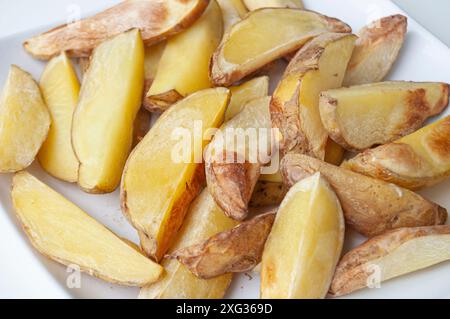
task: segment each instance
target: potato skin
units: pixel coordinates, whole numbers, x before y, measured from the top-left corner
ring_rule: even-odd
[[[346,223],[365,236],[372,237],[391,229],[407,227],[414,227],[438,225],[445,224],[447,217],[447,210],[406,189],[356,173],[346,169],[337,167],[304,155],[287,155],[282,162],[282,172],[286,185],[291,185],[300,180],[317,172],[321,172],[334,189],[341,202],[344,212]]]

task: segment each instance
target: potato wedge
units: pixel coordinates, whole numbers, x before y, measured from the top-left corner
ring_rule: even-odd
[[[149,111],[165,111],[173,104],[184,97],[200,90],[210,88],[213,86],[209,78],[209,63],[213,54],[220,42],[223,34],[223,26],[220,8],[215,0],[212,0],[208,8],[200,19],[193,24],[188,30],[168,40],[159,64],[157,73],[145,99],[144,104]]]
[[[268,182],[260,180],[256,185],[249,203],[249,207],[259,207],[276,206],[280,205],[286,194],[286,191],[281,183],[277,182]]]
[[[132,145],[133,133],[133,125],[141,104],[144,76],[144,47],[139,31],[135,29],[104,42],[94,52],[91,63],[82,85],[79,102],[74,114],[72,132],[72,140],[75,152],[80,162],[78,183],[83,190],[90,193],[111,193],[118,187],[124,166]]]
[[[207,7],[209,0],[167,0],[163,1],[143,0],[126,0],[107,10],[88,18],[71,24],[61,26],[29,39],[24,42],[25,50],[34,57],[39,59],[48,60],[64,51],[71,57],[88,57],[98,45],[109,38],[133,29],[140,29],[145,45],[149,46],[176,34],[186,29],[198,19]]]
[[[347,149],[353,151],[361,151],[378,144],[384,144],[394,141],[419,129],[428,118],[442,112],[449,103],[449,85],[444,83],[383,82],[377,83],[326,91],[321,93],[320,104],[320,111],[323,124],[333,140]]]
[[[356,42],[355,49],[351,58],[344,81],[344,86],[350,86],[373,83],[382,81],[388,74],[397,59],[404,42],[407,30],[407,17],[398,14],[383,18],[374,22],[362,29],[359,33],[359,38]]]
[[[450,115],[443,119],[425,127],[418,131],[402,138],[392,143],[378,147],[374,149],[369,149],[343,164],[343,167],[359,173],[399,185],[408,189],[417,190],[437,184],[450,176]]]
[[[162,268],[136,251],[105,227],[92,218],[72,203],[27,172],[19,172],[14,177],[11,195],[16,214],[33,246],[41,253],[53,260],[67,266],[74,264],[80,266],[81,270],[91,275],[113,283],[130,286],[145,286],[158,280],[163,272]]]
[[[240,221],[244,220],[248,214],[248,205],[264,164],[261,155],[271,156],[271,127],[269,109],[270,96],[248,102],[242,112],[223,125],[212,141],[205,156],[206,168],[206,176],[209,192],[227,216]]]
[[[335,269],[341,255],[344,239],[345,223],[341,206],[336,195],[321,174],[318,173],[301,181],[292,187],[278,210],[277,216],[271,232],[267,240],[262,259],[261,280],[261,299],[302,299],[323,298],[327,295]]]
[[[345,255],[338,265],[334,279],[330,290],[330,294],[336,297],[348,294],[360,289],[367,287],[371,284],[378,284],[384,281],[450,260],[450,225],[436,226],[412,228],[406,228],[394,230],[371,239],[362,245],[356,248]]]
[[[334,189],[341,202],[345,214],[346,222],[356,230],[367,237],[371,237],[381,234],[387,230],[406,227],[414,227],[438,225],[446,224],[447,216],[447,210],[406,189],[401,188],[395,185],[356,173],[346,169],[334,166],[308,156],[295,154],[286,156],[282,162],[282,172],[285,182],[289,186],[306,177],[319,172],[325,177]]]
[[[47,138],[42,147],[38,155],[38,159],[43,169],[51,175],[59,179],[72,183],[78,182],[78,175],[79,163],[72,146],[72,140],[71,136],[73,115],[78,102],[78,97],[80,89],[80,85],[71,61],[67,57],[65,53],[59,56],[51,60],[47,65],[41,77],[40,86],[43,97],[50,112],[52,123]]]
[[[242,0],[249,11],[252,11],[263,8],[285,8],[302,9],[304,8],[302,0]]]
[[[38,85],[30,74],[13,65],[10,69],[7,79],[0,98],[0,173],[10,173],[19,171],[31,165],[45,140],[49,131],[51,120],[48,109],[43,99]]]
[[[226,32],[221,44],[213,57],[211,64],[211,79],[215,85],[229,86],[277,59],[302,47],[308,40],[325,32],[351,32],[351,27],[336,19],[324,16],[314,12],[293,9],[279,8],[266,8],[252,12]]]
[[[265,76],[262,76],[257,78],[250,80],[238,86],[231,87],[230,90],[232,94],[231,100],[229,106],[225,115],[225,122],[230,120],[242,111],[246,104],[253,100],[265,97],[269,95],[269,77]]]
[[[345,72],[352,53],[356,37],[350,34],[334,33],[325,33],[312,40],[300,50],[287,67],[286,71],[273,96],[271,104],[271,113],[273,126],[280,129],[282,137],[280,144],[280,150],[282,154],[295,153],[308,154],[319,159],[324,159],[328,140],[328,134],[322,124],[319,109],[319,102],[320,92],[328,89],[341,87]]]
[[[238,273],[250,271],[261,262],[262,255],[265,243],[270,232],[277,213],[268,213],[256,217],[249,221],[243,223],[230,230],[219,233],[202,242],[177,250],[169,256],[170,258],[175,259],[184,265],[197,277],[203,279],[209,279],[231,273]]]
[[[200,279],[196,277],[184,266],[176,260],[172,259],[164,259],[161,264],[165,269],[165,273],[160,281],[148,287],[142,289],[139,297],[142,299],[218,299],[223,298],[232,280],[232,275],[224,275],[213,279],[207,280]],[[192,203],[190,207],[184,223],[178,234],[171,251],[173,252],[179,249],[185,248],[207,239],[217,233],[231,229],[238,223],[226,217],[205,189],[198,198]]]
[[[201,156],[206,143],[202,140],[205,132],[211,128],[218,128],[222,123],[224,113],[230,98],[230,91],[224,88],[202,90],[179,102],[163,114],[143,140],[134,150],[129,158],[123,174],[121,190],[122,211],[132,224],[141,234],[141,245],[149,256],[158,261],[162,258],[171,245],[184,219],[189,205],[198,194],[203,186],[205,179]],[[194,147],[184,152],[186,156],[178,158],[179,147],[191,146],[193,136],[200,139],[200,143],[194,141]],[[198,120],[202,126],[199,134],[197,127]],[[198,153],[200,156],[199,163],[197,157]]]
[[[224,25],[224,30],[228,30],[232,26],[243,18],[247,13],[247,9],[243,4],[242,0],[217,0],[222,12],[223,19]]]

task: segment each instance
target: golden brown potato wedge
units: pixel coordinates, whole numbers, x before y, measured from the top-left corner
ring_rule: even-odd
[[[158,261],[162,258],[172,244],[178,230],[182,224],[189,205],[198,194],[203,186],[205,179],[201,156],[206,143],[203,139],[204,133],[211,128],[217,128],[222,124],[224,113],[230,98],[230,91],[224,88],[202,90],[179,102],[162,115],[150,131],[132,153],[128,161],[123,174],[121,190],[121,199],[123,212],[134,226],[140,232],[141,244],[148,255]],[[191,147],[193,137],[200,138],[200,143],[196,143]],[[197,126],[199,120],[202,124],[199,137]]]
[[[251,198],[249,205],[249,207],[258,207],[277,206],[281,203],[284,198],[286,191],[283,186],[281,182],[269,182],[260,180],[256,185]]]
[[[178,35],[168,40],[161,58],[155,78],[144,100],[144,104],[149,111],[165,111],[176,102],[186,96],[200,90],[209,88],[213,86],[209,78],[209,64],[212,55],[219,44],[223,34],[223,25],[221,17],[221,11],[216,1],[212,0],[209,6],[200,19],[197,20],[189,29]]]
[[[43,97],[50,112],[52,123],[47,138],[38,155],[39,162],[43,169],[51,175],[67,182],[74,183],[78,181],[78,175],[79,163],[72,146],[72,140],[71,136],[73,115],[78,102],[78,97],[80,89],[80,85],[71,61],[67,57],[64,53],[49,62],[41,76],[40,85]]]
[[[450,226],[445,225],[443,226],[436,226],[412,228],[404,228],[391,231],[371,239],[362,245],[354,249],[345,255],[338,265],[334,279],[330,290],[330,294],[336,297],[348,294],[371,285],[379,284],[384,281],[416,271],[450,260]]]
[[[195,276],[183,265],[176,260],[172,259],[163,259],[162,264],[166,271],[160,281],[148,287],[142,289],[139,297],[142,299],[218,299],[223,298],[232,280],[232,274],[225,275],[209,280],[200,279]],[[237,223],[225,216],[209,194],[205,189],[201,194],[191,205],[188,213],[181,229],[178,234],[171,252],[184,248],[205,240],[214,235],[220,232],[232,229]]]
[[[287,186],[292,185],[306,177],[319,171],[327,179],[336,192],[341,202],[345,214],[346,222],[356,230],[367,237],[372,237],[380,234],[387,230],[406,227],[414,227],[438,225],[446,224],[447,216],[446,209],[425,199],[419,195],[395,185],[356,173],[346,169],[334,166],[307,156],[294,154],[285,156],[282,162],[282,172]]]
[[[208,151],[205,157],[206,167],[206,177],[209,191],[216,202],[229,217],[241,221],[248,216],[248,205],[264,164],[261,154],[271,157],[271,127],[269,109],[270,96],[248,102],[241,113],[223,125],[208,147]]]
[[[51,120],[48,109],[43,99],[38,85],[30,74],[13,65],[10,69],[6,82],[0,97],[0,173],[10,173],[19,171],[31,165],[45,140],[49,131]]]
[[[265,243],[270,232],[277,213],[267,213],[254,218],[237,226],[233,229],[216,234],[205,241],[175,251],[170,257],[177,260],[184,265],[198,278],[207,279],[215,278],[222,275],[230,273],[238,273],[250,271],[261,262],[262,255]]]
[[[374,149],[369,149],[343,164],[343,167],[359,173],[399,185],[399,186],[414,190],[434,185],[440,182],[450,176],[450,115],[443,119],[431,124],[412,134],[404,137],[392,143],[380,146]]]
[[[390,71],[398,56],[404,42],[407,29],[407,16],[399,15],[388,16],[374,22],[362,29],[359,33],[359,38],[356,42],[355,49],[344,80],[344,86],[351,86],[379,82],[383,80]]]
[[[302,0],[242,0],[249,11],[252,11],[263,8],[285,8],[302,9],[304,8]]]
[[[224,30],[228,30],[232,26],[243,18],[247,14],[247,10],[242,1],[243,0],[217,0],[222,12],[223,19],[224,25]]]
[[[444,83],[383,82],[378,83],[331,90],[321,93],[320,104],[320,111],[323,124],[333,140],[347,149],[354,151],[364,150],[375,145],[388,143],[394,141],[419,129],[428,118],[442,112],[449,103],[449,85]]]
[[[302,47],[308,40],[325,32],[351,32],[351,27],[336,19],[321,15],[315,12],[283,8],[267,8],[257,10],[250,13],[241,21],[237,23],[230,29],[225,34],[221,44],[213,57],[211,64],[211,78],[215,85],[229,86],[277,59]]]
[[[71,57],[88,57],[96,46],[109,38],[133,29],[139,29],[146,46],[156,43],[182,31],[194,23],[207,7],[209,0],[168,0],[164,1],[142,0],[126,0],[113,7],[94,16],[71,24],[61,26],[47,32],[26,40],[24,44],[25,49],[35,58],[48,60],[64,51]]]
[[[75,205],[28,173],[20,172],[14,176],[11,195],[16,214],[22,225],[25,232],[33,245],[39,252],[55,261],[68,266],[74,264],[79,266],[84,272],[110,282],[130,286],[145,286],[158,280],[163,272],[162,268],[131,247],[105,227],[92,218]]]
[[[135,29],[104,42],[94,51],[89,68],[82,85],[79,102],[74,115],[72,131],[72,140],[75,152],[80,162],[78,183],[83,190],[90,193],[106,193],[113,192],[119,184],[123,169],[131,148],[133,136],[133,125],[141,104],[144,76],[144,47],[139,31]]]
[[[335,269],[341,255],[344,239],[345,223],[341,206],[336,195],[321,174],[317,174],[305,179],[294,185],[289,191],[279,209],[271,232],[267,240],[262,259],[261,280],[261,299],[302,299],[323,298],[327,295]]]
[[[273,126],[280,129],[282,137],[280,144],[280,150],[282,154],[295,153],[307,154],[323,160],[325,155],[328,139],[328,134],[322,124],[319,109],[319,102],[320,92],[328,89],[341,87],[345,72],[352,53],[356,37],[350,34],[334,33],[325,33],[315,38],[301,49],[289,64],[284,75],[273,96],[271,104],[271,113]]]

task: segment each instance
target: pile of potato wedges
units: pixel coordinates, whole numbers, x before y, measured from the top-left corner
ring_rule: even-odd
[[[449,84],[428,82],[384,81],[399,56],[407,31],[407,18],[399,14],[377,20],[355,34],[347,23],[304,8],[301,0],[128,0],[96,15],[54,29],[24,41],[24,49],[35,59],[49,61],[38,83],[19,66],[12,66],[0,99],[0,173],[14,173],[11,196],[17,216],[35,249],[63,265],[77,264],[86,273],[116,284],[142,287],[139,298],[223,298],[236,272],[259,271],[261,275],[261,298],[313,298],[338,297],[366,287],[376,268],[380,282],[450,260],[450,232],[446,209],[416,193],[420,189],[438,184],[450,176],[450,116],[429,123],[429,119],[444,112],[449,102]],[[120,188],[122,211],[139,236],[140,246],[121,238],[25,170],[37,159],[46,173],[67,183],[76,183],[89,194],[106,194]],[[221,139],[229,130],[251,130],[277,132],[267,141],[255,135],[228,146]],[[251,143],[260,151],[265,150],[273,162],[276,154],[281,161],[279,172],[262,173],[268,162],[247,154]],[[342,256],[346,228],[353,228],[369,240]],[[283,63],[285,71],[274,92],[269,92],[270,72],[275,63]],[[177,148],[187,135],[188,150]],[[76,68],[81,68],[82,82],[78,79]]]

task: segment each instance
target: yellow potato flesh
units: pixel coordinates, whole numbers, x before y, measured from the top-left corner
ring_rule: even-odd
[[[262,8],[290,8],[303,9],[303,5],[302,0],[243,0],[248,10],[253,11]]]
[[[28,173],[23,172],[16,174],[13,181],[12,198],[15,210],[30,240],[36,249],[44,255],[58,262],[68,266],[74,264],[79,266],[81,270],[105,280],[123,285],[142,286],[155,282],[162,273],[163,269],[132,248],[126,243],[75,205]]]
[[[165,269],[165,273],[159,282],[141,290],[140,298],[145,299],[200,299],[223,298],[232,278],[231,274],[225,275],[209,280],[203,280],[196,277],[184,266],[175,259],[166,259],[161,263]],[[232,229],[238,223],[225,216],[222,210],[217,206],[207,190],[204,190],[200,196],[192,203],[183,225],[171,250],[174,251],[200,243],[221,232]]]
[[[157,73],[158,67],[166,45],[166,42],[161,42],[161,43],[154,45],[150,47],[146,47],[145,50],[144,66],[145,70],[145,80],[148,81],[152,81],[154,80]]]
[[[106,193],[114,191],[119,184],[123,169],[131,147],[133,135],[133,123],[141,105],[144,76],[144,46],[138,30],[132,30],[103,43],[94,52],[89,69],[84,79],[80,95],[80,100],[74,115],[72,136],[74,148],[80,163],[78,184],[87,192],[98,193]]]
[[[174,206],[186,190],[200,164],[193,162],[195,154],[202,156],[206,141],[202,143],[195,143],[188,154],[187,162],[175,161],[172,156],[174,152],[178,154],[177,149],[181,142],[178,138],[173,135],[180,128],[184,129],[183,136],[188,138],[187,143],[191,145],[192,138],[196,133],[196,138],[202,139],[204,133],[210,128],[217,128],[222,124],[224,113],[229,101],[229,90],[222,88],[204,90],[196,93],[179,102],[162,115],[155,125],[133,152],[128,161],[122,183],[122,192],[124,212],[137,229],[154,240],[155,250],[151,253],[157,259],[163,256],[168,247],[163,247],[172,240],[174,235],[172,228],[179,229],[172,225],[171,217],[173,213]],[[203,125],[202,129],[199,134],[194,132],[196,122]]]
[[[52,124],[48,136],[39,153],[38,158],[41,165],[48,173],[55,177],[68,182],[77,182],[78,176],[79,163],[72,146],[72,138],[71,138],[73,114],[78,102],[78,98],[80,87],[77,76],[71,62],[64,53],[49,62],[41,77],[40,86],[44,99],[49,109],[52,120]]]
[[[262,262],[261,285],[261,297],[271,299],[287,298],[291,299],[314,298],[324,298],[327,293],[338,261],[342,250],[344,235],[344,218],[338,199],[325,180],[319,174],[315,174],[292,187],[279,208],[276,220],[265,247]]]
[[[34,160],[48,133],[51,119],[47,108],[42,97],[39,87],[30,74],[27,73],[16,66],[12,66],[0,98],[0,173],[16,172],[28,167]]]

